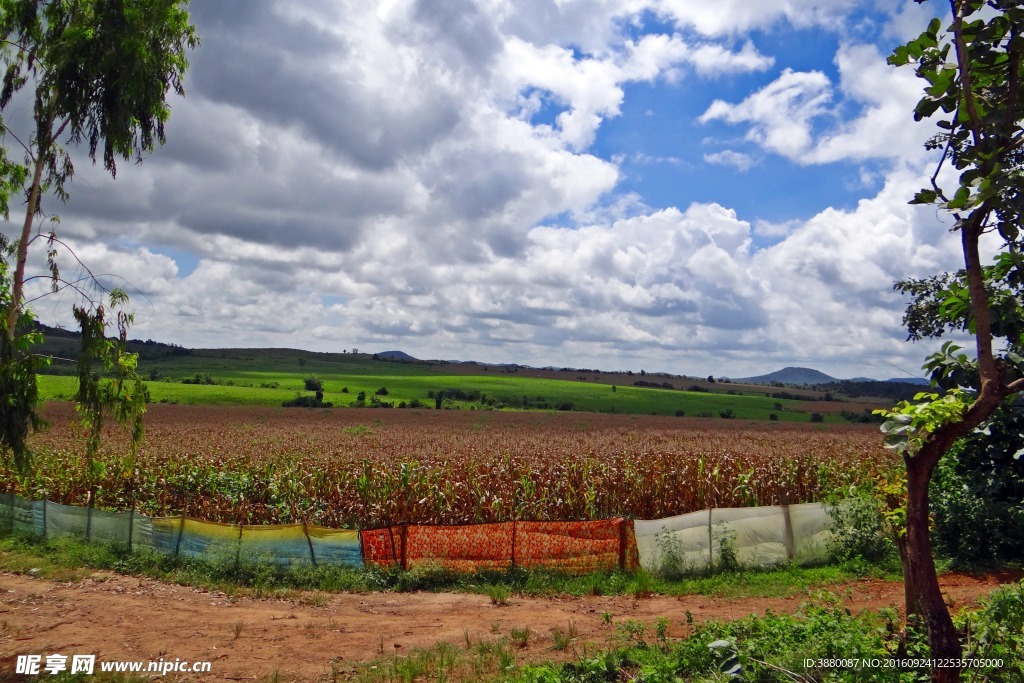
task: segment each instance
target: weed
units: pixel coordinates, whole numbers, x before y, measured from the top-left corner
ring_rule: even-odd
[[[643,648],[647,647],[646,636],[648,628],[646,624],[632,619],[628,619],[615,625],[615,633],[616,639],[625,647],[636,647]]]
[[[235,622],[232,626],[232,631],[234,639],[237,640],[240,636],[244,628],[243,622]]]
[[[638,599],[648,598],[653,594],[654,580],[652,576],[646,571],[641,569],[636,572],[631,593]]]
[[[506,606],[509,604],[510,592],[506,586],[499,584],[492,584],[487,587],[486,592],[490,599],[491,603],[497,606]]]
[[[553,649],[559,651],[563,651],[571,644],[572,640],[565,631],[557,627],[552,630]]]
[[[528,626],[523,628],[511,628],[510,635],[511,639],[514,644],[521,649],[527,648],[531,632]]]
[[[735,546],[737,535],[735,531],[731,530],[726,527],[723,527],[715,531],[714,538],[717,548],[716,556],[717,560],[715,568],[720,571],[733,572],[738,571],[740,568]]]
[[[669,646],[669,638],[668,634],[669,620],[664,617],[659,617],[656,623],[655,632],[655,637],[663,651],[667,651]]]

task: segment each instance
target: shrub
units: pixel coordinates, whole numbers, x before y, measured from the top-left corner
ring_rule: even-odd
[[[1024,470],[1021,466],[1024,461],[1024,405],[1004,407],[981,429],[956,444],[948,456],[940,460],[931,487],[931,505],[935,523],[933,535],[937,550],[953,560],[954,565],[963,566],[1010,561],[1024,561]]]
[[[324,402],[322,399],[322,392],[318,392],[318,396],[301,395],[297,395],[292,399],[282,402],[282,407],[328,408],[333,406],[333,402]]]
[[[724,419],[735,419],[735,414],[732,409],[726,409],[719,412],[719,416]]]
[[[824,422],[824,415],[821,413],[815,412],[810,414],[810,422],[815,423],[820,423]]]
[[[769,416],[769,420],[772,421],[778,421],[778,415],[772,412]]]
[[[677,417],[684,417],[685,415],[685,410],[681,409],[677,409],[676,411],[675,409],[674,415]]]
[[[200,385],[216,385],[217,381],[211,377],[210,373],[197,373],[191,378],[185,378],[181,380],[181,384]]]
[[[887,534],[885,522],[880,502],[868,492],[851,488],[851,495],[847,498],[833,502],[828,509],[831,522],[829,526],[831,534],[827,547],[830,554],[839,561],[861,558],[870,562],[879,562],[892,558],[895,553],[895,546]]]
[[[381,387],[377,390],[376,390],[375,394],[379,396],[384,396],[388,395],[388,391],[385,387]]]
[[[323,383],[321,379],[315,376],[311,376],[304,379],[304,386],[305,390],[310,391],[319,391],[323,390]]]

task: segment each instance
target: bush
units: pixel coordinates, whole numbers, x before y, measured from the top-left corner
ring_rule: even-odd
[[[323,383],[321,379],[315,376],[311,376],[304,379],[304,386],[305,390],[310,391],[319,391],[323,390]]]
[[[872,562],[879,562],[894,558],[896,551],[895,546],[891,538],[887,535],[885,522],[880,502],[867,492],[853,489],[850,497],[832,502],[828,509],[831,520],[829,527],[831,537],[828,542],[828,551],[836,560],[843,561],[859,558]]]
[[[684,417],[685,415],[685,410],[681,409],[677,409],[676,411],[675,409],[674,415],[677,417]]]
[[[318,408],[326,408],[333,407],[333,402],[324,402],[322,399],[322,392],[319,392],[318,396],[297,395],[292,399],[282,402],[282,407],[295,407]]]
[[[213,379],[209,373],[197,373],[191,378],[185,378],[181,380],[181,384],[200,385],[216,385],[217,381]]]
[[[726,409],[719,412],[719,416],[724,419],[735,419],[735,414],[732,409]]]
[[[379,396],[384,396],[388,395],[388,391],[386,387],[382,387],[377,390],[376,390],[375,394]]]
[[[934,516],[933,538],[938,551],[953,560],[954,566],[967,566],[1000,562],[1024,562],[1024,420],[1024,405],[1003,407],[982,429],[957,443],[947,456],[939,461],[931,487],[931,506]]]
[[[824,414],[815,412],[810,414],[810,422],[815,423],[824,423]]]

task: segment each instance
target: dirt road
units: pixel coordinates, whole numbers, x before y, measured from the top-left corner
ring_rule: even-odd
[[[211,662],[211,673],[195,676],[196,680],[260,680],[278,673],[281,681],[311,681],[351,672],[358,663],[447,641],[463,647],[467,641],[496,641],[514,629],[530,628],[531,638],[527,647],[517,651],[520,661],[565,658],[552,647],[552,631],[574,622],[580,643],[606,644],[611,632],[601,616],[608,612],[616,622],[631,619],[654,624],[660,616],[669,618],[671,636],[685,636],[687,612],[696,620],[738,618],[770,610],[794,611],[808,597],[727,599],[700,596],[635,598],[631,596],[539,598],[513,596],[507,606],[496,606],[484,595],[441,593],[378,593],[356,594],[295,593],[287,599],[238,598],[218,593],[99,571],[79,583],[58,583],[20,575],[0,574],[0,680],[12,678],[18,654],[64,654],[95,654],[98,661],[175,659]],[[829,588],[843,597],[851,610],[902,605],[902,584],[865,580]],[[948,575],[941,579],[947,601],[958,607],[972,603],[1012,577]]]

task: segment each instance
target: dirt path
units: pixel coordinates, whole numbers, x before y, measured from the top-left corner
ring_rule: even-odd
[[[355,665],[393,652],[404,653],[445,640],[464,647],[466,639],[496,641],[514,629],[529,628],[532,636],[527,647],[518,651],[520,660],[556,659],[560,654],[552,649],[552,629],[565,629],[571,620],[579,633],[577,643],[606,644],[611,630],[601,622],[606,611],[616,622],[632,619],[654,624],[660,616],[670,619],[670,635],[685,636],[687,611],[698,621],[796,609],[806,597],[722,599],[700,596],[635,598],[631,596],[542,598],[512,597],[508,606],[496,606],[484,595],[440,593],[384,593],[350,594],[296,593],[292,600],[235,599],[224,594],[107,573],[97,573],[78,583],[68,584],[0,573],[0,680],[11,680],[18,654],[79,654],[97,654],[97,661],[179,659],[212,662],[212,673],[196,676],[196,680],[259,680],[277,673],[282,681],[311,681],[353,671]],[[852,610],[902,605],[902,584],[873,580],[865,580],[832,588]],[[948,575],[941,580],[948,602],[958,607],[972,603],[1012,577]]]

